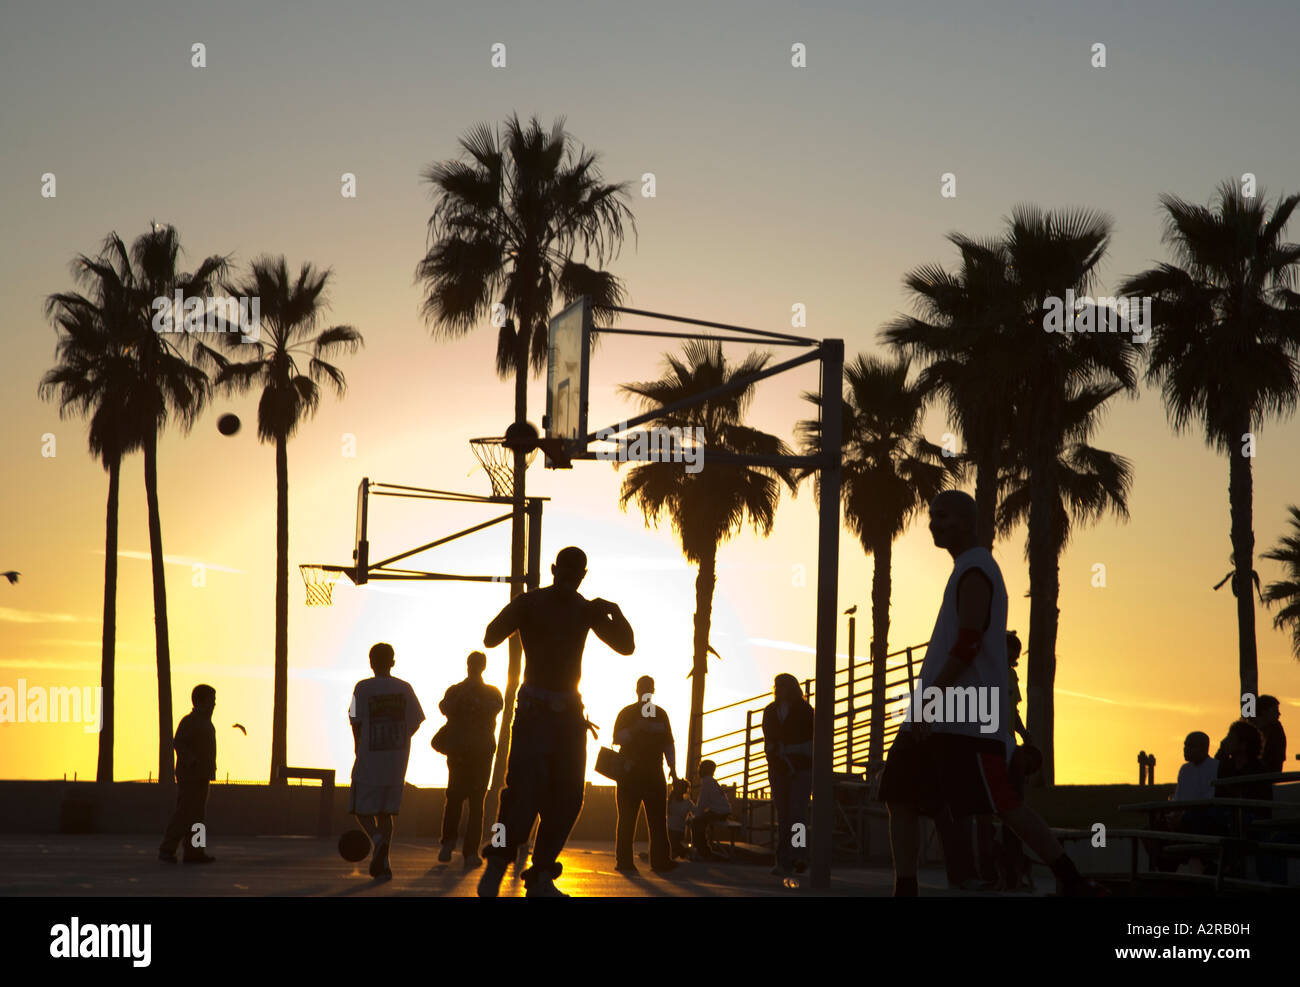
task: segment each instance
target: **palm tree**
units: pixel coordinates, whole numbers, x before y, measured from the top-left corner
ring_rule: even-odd
[[[106,333],[110,331],[122,353],[130,356],[132,380],[127,419],[132,432],[125,436],[122,455],[136,447],[143,448],[150,543],[159,693],[159,783],[168,786],[173,778],[171,669],[157,478],[157,437],[173,417],[184,431],[190,427],[205,403],[208,384],[205,373],[190,364],[169,337],[153,330],[154,298],[171,298],[178,289],[185,297],[207,295],[227,263],[220,255],[207,258],[193,274],[177,271],[180,248],[178,233],[170,226],[156,224],[133,242],[130,250],[116,232],[108,235],[98,258],[80,257],[75,265],[81,277],[95,283]],[[57,296],[56,307],[78,306],[74,296]]]
[[[1281,630],[1289,626],[1292,634],[1292,650],[1295,657],[1300,660],[1300,508],[1292,504],[1289,508],[1291,531],[1279,541],[1274,548],[1262,554],[1264,558],[1282,563],[1285,567],[1286,575],[1284,579],[1270,584],[1264,592],[1263,599],[1267,604],[1282,603],[1282,608],[1274,618],[1274,628]]]
[[[43,376],[37,392],[44,401],[58,397],[60,418],[68,414],[89,415],[89,446],[91,454],[101,461],[109,476],[106,519],[101,681],[102,693],[96,781],[110,784],[113,780],[113,751],[115,732],[115,649],[120,471],[122,456],[141,447],[145,423],[138,419],[136,364],[128,348],[121,294],[114,292],[114,279],[101,279],[95,274],[97,262],[82,255],[73,264],[77,279],[91,287],[91,297],[75,292],[53,294],[46,300],[46,311],[59,335],[56,351],[58,363]]]
[[[340,398],[346,393],[345,376],[327,359],[337,352],[353,353],[364,344],[361,334],[349,325],[336,325],[317,332],[322,311],[327,307],[326,288],[332,273],[304,262],[296,276],[290,275],[285,258],[262,257],[252,262],[250,275],[243,284],[225,287],[229,294],[260,300],[260,332],[257,341],[243,344],[236,333],[224,332],[217,337],[226,347],[250,358],[231,361],[205,345],[197,351],[218,367],[213,384],[231,392],[244,392],[256,383],[262,388],[258,409],[258,437],[261,442],[274,443],[276,471],[276,565],[273,715],[270,784],[286,784],[282,771],[287,764],[288,482],[287,444],[302,422],[316,413],[320,400],[319,382],[328,382]],[[306,359],[305,373],[299,361]]]
[[[790,468],[707,464],[699,472],[687,473],[683,464],[659,461],[635,465],[621,486],[620,507],[637,502],[648,525],[667,518],[676,532],[687,560],[697,566],[692,672],[691,718],[689,726],[686,770],[688,779],[696,779],[702,746],[702,721],[713,595],[716,584],[716,559],[719,544],[739,532],[747,521],[764,537],[771,532],[783,482],[795,493],[798,481]],[[686,343],[681,356],[666,356],[666,374],[657,380],[622,385],[622,392],[637,397],[647,411],[752,378],[768,364],[768,354],[753,353],[738,365],[728,364],[717,341],[693,340]],[[706,449],[745,455],[789,455],[788,447],[780,438],[743,425],[744,414],[754,396],[754,381],[739,390],[656,420],[656,427],[683,429],[682,435],[698,436]]]
[[[626,201],[628,184],[604,184],[595,155],[576,145],[559,118],[547,133],[535,117],[526,126],[513,114],[500,132],[480,123],[459,141],[465,157],[430,165],[421,177],[432,186],[437,201],[428,225],[428,250],[417,266],[417,278],[427,292],[422,311],[437,337],[456,338],[474,329],[502,305],[496,360],[498,376],[515,381],[514,422],[526,422],[528,370],[544,366],[548,347],[548,322],[557,296],[567,303],[585,295],[590,297],[595,325],[607,325],[625,296],[622,281],[599,267],[619,253],[626,224],[636,229]],[[510,597],[522,592],[525,523],[524,512],[526,453],[519,449],[514,456]],[[503,715],[492,791],[500,789],[508,756],[512,715]],[[520,644],[512,634],[505,708],[511,711],[520,676]]]
[[[1017,358],[1020,352],[1012,331],[1015,321],[1014,295],[1008,282],[1010,264],[1004,243],[996,239],[978,240],[954,233],[947,238],[961,251],[962,266],[955,274],[937,265],[924,265],[906,274],[903,281],[921,315],[900,317],[887,325],[882,333],[886,341],[900,352],[926,360],[916,385],[926,399],[941,398],[963,437],[966,450],[962,458],[974,464],[979,543],[991,549],[995,535],[999,475],[1010,453],[1006,437],[1014,416],[1014,384],[1019,380]]]
[[[1086,437],[1090,420],[1116,392],[1136,393],[1133,346],[1119,334],[1093,333],[1062,335],[1044,331],[1050,298],[1064,299],[1069,291],[1086,298],[1110,239],[1111,221],[1105,215],[1084,209],[1045,212],[1030,205],[1015,206],[1004,234],[1010,281],[1017,310],[1012,337],[1019,351],[1011,439],[1028,477],[1028,554],[1031,603],[1028,651],[1028,728],[1044,755],[1039,784],[1054,784],[1054,684],[1056,664],[1062,500],[1071,501],[1070,449]],[[1072,464],[1087,474],[1090,465],[1105,473],[1105,462],[1085,460]]]
[[[1050,523],[1051,547],[1057,559],[1068,545],[1074,524],[1092,524],[1109,513],[1128,521],[1128,497],[1133,481],[1132,463],[1126,458],[1091,446],[1088,441],[1099,423],[1099,413],[1104,403],[1122,389],[1119,384],[1081,388],[1066,401],[1063,417],[1065,440],[1054,471],[1058,493]],[[1026,458],[1012,460],[1000,480],[998,527],[1000,535],[1008,535],[1017,524],[1030,518],[1034,495],[1033,476]],[[1042,688],[1044,694],[1033,693],[1033,709],[1040,714],[1028,728],[1043,756],[1044,770],[1052,765],[1054,775],[1054,682],[1055,660],[1050,666],[1053,678],[1045,688],[1034,681],[1033,689]],[[1031,588],[1031,623],[1035,606]]]
[[[141,408],[148,422],[143,438],[145,485],[148,514],[159,691],[159,782],[169,786],[173,779],[173,732],[170,652],[165,577],[158,488],[157,440],[171,419],[186,433],[205,406],[210,386],[205,373],[190,362],[181,350],[181,336],[153,330],[154,299],[173,298],[178,290],[184,298],[208,296],[227,266],[227,259],[216,254],[205,259],[192,274],[178,269],[181,251],[178,231],[169,225],[154,223],[149,231],[134,239],[129,254],[123,241],[114,233],[106,240],[103,263],[126,289],[131,302],[130,345],[138,366]]]
[[[945,457],[941,448],[926,441],[920,432],[926,397],[920,386],[909,383],[910,361],[902,357],[889,362],[862,354],[846,368],[847,387],[842,405],[842,437],[843,459],[841,496],[846,524],[858,538],[865,553],[873,557],[872,599],[872,706],[869,759],[874,765],[883,762],[883,708],[885,660],[890,621],[892,542],[905,532],[913,519],[963,468],[957,457]],[[821,426],[820,417],[799,422],[797,429],[804,455],[821,455]],[[820,470],[804,469],[799,479],[813,475],[815,487],[819,485]],[[821,396],[807,392],[804,397],[820,410]]]
[[[1300,397],[1300,297],[1294,290],[1300,265],[1300,244],[1284,242],[1285,226],[1300,200],[1300,194],[1279,198],[1271,210],[1264,194],[1245,198],[1233,181],[1220,184],[1217,203],[1205,207],[1168,194],[1159,197],[1166,214],[1163,238],[1175,258],[1127,279],[1120,289],[1127,295],[1152,297],[1153,337],[1147,353],[1147,381],[1160,384],[1171,427],[1179,434],[1194,423],[1200,426],[1206,443],[1229,458],[1230,531],[1238,628],[1240,693],[1258,693],[1254,598],[1251,589],[1254,552],[1252,466],[1245,444],[1267,418],[1290,415]]]

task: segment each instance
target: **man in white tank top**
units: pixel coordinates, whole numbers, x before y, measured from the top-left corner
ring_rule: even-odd
[[[1011,748],[1006,649],[1007,595],[1000,571],[987,548],[977,544],[975,501],[962,491],[947,490],[930,504],[930,528],[935,544],[952,554],[954,563],[905,723],[889,753],[879,795],[889,806],[891,846],[895,872],[895,896],[915,896],[920,814],[943,818],[996,813],[1054,872],[1068,895],[1105,894],[1098,884],[1082,877],[1042,819],[1019,801],[1006,775]]]

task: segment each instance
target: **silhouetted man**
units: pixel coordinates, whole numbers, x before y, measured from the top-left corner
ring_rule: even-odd
[[[601,599],[587,600],[576,591],[586,575],[586,554],[574,546],[561,550],[552,566],[553,584],[516,597],[487,625],[484,647],[493,648],[518,631],[525,655],[524,677],[515,711],[506,780],[497,817],[501,828],[483,849],[486,865],[478,886],[478,896],[494,897],[517,845],[526,839],[534,818],[540,818],[531,865],[523,874],[528,896],[564,897],[553,883],[563,870],[558,857],[582,807],[586,757],[587,723],[578,689],[585,638],[590,630],[620,655],[631,655],[635,648],[633,631],[617,605]]]
[[[777,822],[776,863],[772,873],[784,875],[805,870],[807,859],[807,807],[811,793],[814,722],[814,711],[804,698],[797,679],[783,672],[774,679],[774,701],[764,709],[762,719],[764,747]]]
[[[210,782],[216,777],[216,735],[211,719],[215,707],[216,693],[214,687],[201,683],[192,690],[192,711],[181,719],[174,738],[176,761],[177,804],[159,849],[159,860],[175,864],[177,846],[184,841],[183,858],[185,863],[211,863],[216,859],[205,853],[206,836],[194,833],[194,825],[204,825],[206,802]]]
[[[633,843],[638,815],[643,805],[650,839],[650,864],[655,872],[666,873],[678,867],[672,859],[667,827],[667,793],[662,766],[666,757],[672,781],[677,780],[674,738],[667,714],[653,702],[654,679],[645,675],[636,682],[638,701],[620,710],[614,725],[614,742],[619,745],[624,761],[624,776],[617,781],[616,870],[634,875],[637,871],[633,857]]]
[[[910,713],[889,752],[880,793],[890,811],[890,833],[895,873],[895,896],[917,895],[916,867],[919,844],[918,814],[959,816],[994,812],[1052,869],[1068,894],[1097,894],[1101,887],[1082,877],[1044,821],[1018,799],[1006,776],[1012,738],[1008,726],[1008,666],[1006,652],[1007,595],[1001,573],[989,550],[977,542],[975,501],[962,491],[948,490],[938,495],[930,505],[930,528],[935,544],[951,553],[955,562],[930,639]],[[938,710],[931,699],[939,697]]]
[[[488,787],[496,744],[495,732],[497,715],[504,707],[500,690],[482,680],[487,658],[482,651],[473,651],[467,658],[467,678],[448,688],[439,706],[440,711],[447,717],[448,753],[448,782],[442,827],[439,861],[450,861],[456,840],[463,802],[469,800],[469,814],[462,847],[465,869],[471,869],[483,863],[477,851],[482,838],[484,798]]]
[[[369,650],[369,660],[374,676],[356,683],[349,710],[349,717],[354,738],[355,760],[351,778],[350,810],[375,845],[369,871],[375,878],[390,879],[389,854],[394,826],[393,818],[400,810],[410,749],[410,738],[426,718],[411,685],[391,675],[396,653],[389,643],[377,643]]]

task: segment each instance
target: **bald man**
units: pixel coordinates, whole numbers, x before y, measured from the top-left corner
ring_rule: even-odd
[[[534,820],[539,820],[531,866],[521,874],[529,897],[566,897],[553,883],[563,870],[558,858],[583,805],[588,723],[578,689],[584,648],[589,631],[620,655],[630,656],[636,650],[633,630],[617,605],[602,599],[587,599],[577,592],[586,575],[587,556],[580,548],[570,546],[560,551],[552,568],[554,584],[515,597],[487,626],[483,646],[493,648],[518,632],[524,649],[524,673],[513,722],[506,778],[492,840],[482,853],[487,863],[478,885],[478,897],[496,897],[508,863],[515,859],[516,848],[527,840]]]
[[[994,813],[1051,867],[1069,896],[1105,893],[1096,883],[1082,877],[1042,819],[1020,801],[1008,779],[1007,765],[1012,749],[1009,718],[1006,634],[1008,599],[1001,573],[989,550],[978,544],[975,503],[968,494],[951,489],[938,495],[929,507],[931,533],[936,546],[950,552],[954,562],[907,717],[888,756],[880,794],[889,807],[891,844],[895,873],[895,896],[916,896],[920,814],[943,820]]]

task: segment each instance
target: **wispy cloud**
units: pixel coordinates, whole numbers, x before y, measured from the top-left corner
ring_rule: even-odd
[[[243,570],[225,566],[185,556],[177,556],[164,554],[163,559],[165,564],[181,566],[192,569],[196,564],[208,570],[227,573],[242,574]],[[147,552],[128,550],[119,550],[117,554],[119,558],[134,560],[151,561],[152,555]],[[93,553],[102,557],[106,553],[101,549]]]
[[[62,647],[79,647],[99,649],[103,643],[101,639],[79,639],[44,638],[33,640],[32,644]],[[145,653],[152,650],[143,646],[128,644],[118,640],[114,646],[117,653],[131,652],[140,653]]]
[[[759,647],[811,655],[815,655],[817,650],[813,647],[792,642],[760,638],[747,638],[746,643]],[[848,660],[847,653],[837,653],[836,658]]]
[[[1056,696],[1063,696],[1129,708],[1147,709],[1199,715],[1208,712],[1200,706],[1127,698],[1108,698],[1057,688],[1054,691]]]
[[[88,621],[89,618],[79,617],[75,615],[32,611],[6,607],[0,607],[0,622],[5,622],[27,624],[54,623],[74,623]]]

